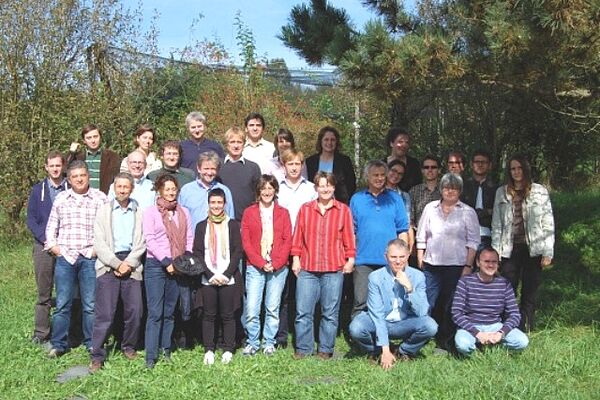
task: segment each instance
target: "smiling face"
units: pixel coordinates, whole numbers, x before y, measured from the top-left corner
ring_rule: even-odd
[[[177,185],[172,181],[166,181],[163,186],[159,189],[159,195],[165,200],[170,202],[175,201],[177,197],[178,191]]]
[[[409,149],[410,145],[410,137],[406,134],[399,134],[394,141],[390,143],[391,151],[392,155],[397,158],[401,158],[405,157]]]
[[[249,139],[253,142],[258,142],[262,138],[264,126],[259,118],[249,119],[245,129]]]
[[[197,120],[191,120],[187,128],[190,137],[193,141],[197,141],[197,142],[201,141],[205,132],[205,124],[203,121]]]
[[[123,203],[127,202],[133,190],[133,188],[129,180],[125,178],[116,178],[114,184],[115,198],[119,203]]]
[[[148,154],[154,142],[154,134],[150,131],[146,131],[141,134],[142,135],[137,136],[136,141],[136,142],[138,146],[144,153]]]
[[[218,172],[218,168],[217,164],[212,161],[206,160],[197,168],[198,172],[201,182],[205,185],[209,185],[213,182],[216,177]]]
[[[321,147],[323,152],[328,153],[334,153],[337,145],[337,139],[334,133],[330,131],[326,131],[321,141]]]
[[[483,250],[476,261],[480,271],[481,276],[485,278],[491,278],[496,275],[499,267],[499,259],[498,255],[495,251],[491,250]]]
[[[318,199],[323,203],[327,203],[333,199],[335,188],[335,186],[329,183],[326,177],[321,177],[318,181],[315,186],[318,195]]]
[[[393,273],[396,274],[400,270],[404,270],[407,264],[410,253],[406,250],[396,245],[391,245],[387,248],[386,255],[386,259]]]
[[[127,163],[128,169],[132,176],[136,179],[140,179],[144,174],[146,166],[146,162],[144,154],[139,151],[134,151],[128,155],[127,159]]]
[[[46,171],[49,178],[54,182],[60,182],[62,174],[63,168],[63,161],[61,157],[54,157],[56,158],[47,159],[44,167]]]
[[[442,188],[442,194],[441,192],[442,200],[447,204],[454,204],[458,202],[461,191],[457,188],[449,187],[447,186]]]
[[[286,178],[293,182],[294,182],[300,178],[301,174],[302,167],[302,163],[299,157],[295,157],[285,162],[284,166],[286,173]]]
[[[180,158],[180,154],[178,148],[174,147],[166,147],[164,150],[162,158],[165,166],[166,167],[170,169],[176,169],[178,166]]]
[[[89,151],[94,152],[98,150],[100,146],[101,137],[99,131],[95,129],[88,132],[83,135],[83,141]]]
[[[275,196],[276,192],[275,188],[268,182],[263,185],[263,186],[260,190],[259,196],[259,200],[263,206],[267,207],[271,205],[273,203]]]
[[[74,192],[79,194],[83,194],[87,192],[89,188],[89,175],[87,169],[83,168],[74,168],[69,173],[68,180]]]
[[[402,179],[404,175],[405,171],[405,169],[402,165],[398,164],[395,165],[389,169],[387,178],[387,182],[389,187],[396,188]]]
[[[209,212],[214,216],[218,216],[224,213],[225,200],[222,196],[213,195],[209,197],[208,202]]]
[[[378,193],[384,189],[386,182],[386,169],[383,167],[373,167],[369,169],[367,177],[368,189],[370,192],[374,192]]]

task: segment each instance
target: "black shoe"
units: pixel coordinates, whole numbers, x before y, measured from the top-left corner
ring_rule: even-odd
[[[146,360],[146,361],[145,365],[147,369],[152,369],[154,368],[156,363],[155,362],[154,360]]]
[[[279,349],[286,349],[288,346],[288,342],[277,342],[276,344],[276,348]]]
[[[52,348],[48,353],[48,358],[54,359],[58,358],[62,356],[66,353],[65,351],[54,348]]]
[[[163,349],[162,353],[163,359],[166,362],[170,362],[171,360],[171,350],[169,349]]]

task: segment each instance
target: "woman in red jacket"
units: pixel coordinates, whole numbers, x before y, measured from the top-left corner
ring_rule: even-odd
[[[260,346],[260,315],[264,290],[265,318],[263,330],[263,354],[272,355],[275,350],[275,338],[279,325],[279,309],[283,290],[288,272],[287,266],[291,247],[292,233],[290,217],[288,211],[276,203],[276,197],[278,190],[277,180],[272,175],[262,175],[256,186],[256,202],[245,210],[241,221],[242,239],[243,246],[247,259],[245,315],[247,342],[242,354],[249,356],[256,354]]]

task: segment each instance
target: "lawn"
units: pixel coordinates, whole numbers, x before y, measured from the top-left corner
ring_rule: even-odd
[[[0,241],[0,399],[57,399],[76,398],[99,399],[173,399],[196,398],[219,399],[385,399],[470,399],[596,399],[600,396],[600,191],[578,194],[560,194],[553,197],[557,227],[556,259],[554,269],[545,272],[540,305],[538,330],[531,335],[530,347],[522,354],[512,355],[500,348],[489,349],[468,360],[433,356],[431,343],[424,350],[424,357],[413,362],[399,364],[387,373],[350,352],[342,337],[337,341],[338,358],[328,361],[313,359],[293,361],[291,349],[279,351],[271,359],[260,355],[246,359],[237,353],[231,365],[202,366],[203,348],[175,352],[171,363],[159,363],[154,370],[146,370],[142,359],[129,363],[121,354],[113,354],[103,370],[94,375],[59,384],[56,376],[73,366],[89,364],[84,348],[78,348],[57,360],[48,360],[41,348],[30,344],[35,293],[29,241],[3,237]]]

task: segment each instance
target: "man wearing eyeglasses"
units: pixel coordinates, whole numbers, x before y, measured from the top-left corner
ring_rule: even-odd
[[[491,226],[492,214],[496,190],[499,187],[490,175],[492,165],[490,153],[484,150],[477,150],[473,155],[471,159],[472,176],[465,179],[462,193],[461,194],[461,201],[475,209],[479,220],[481,240],[481,246],[491,246]]]
[[[441,199],[441,194],[438,187],[440,163],[437,157],[428,154],[423,160],[421,164],[421,170],[425,182],[415,186],[410,190],[411,204],[411,209],[410,216],[412,225],[416,230],[418,227],[418,223],[424,208],[429,202]]]

